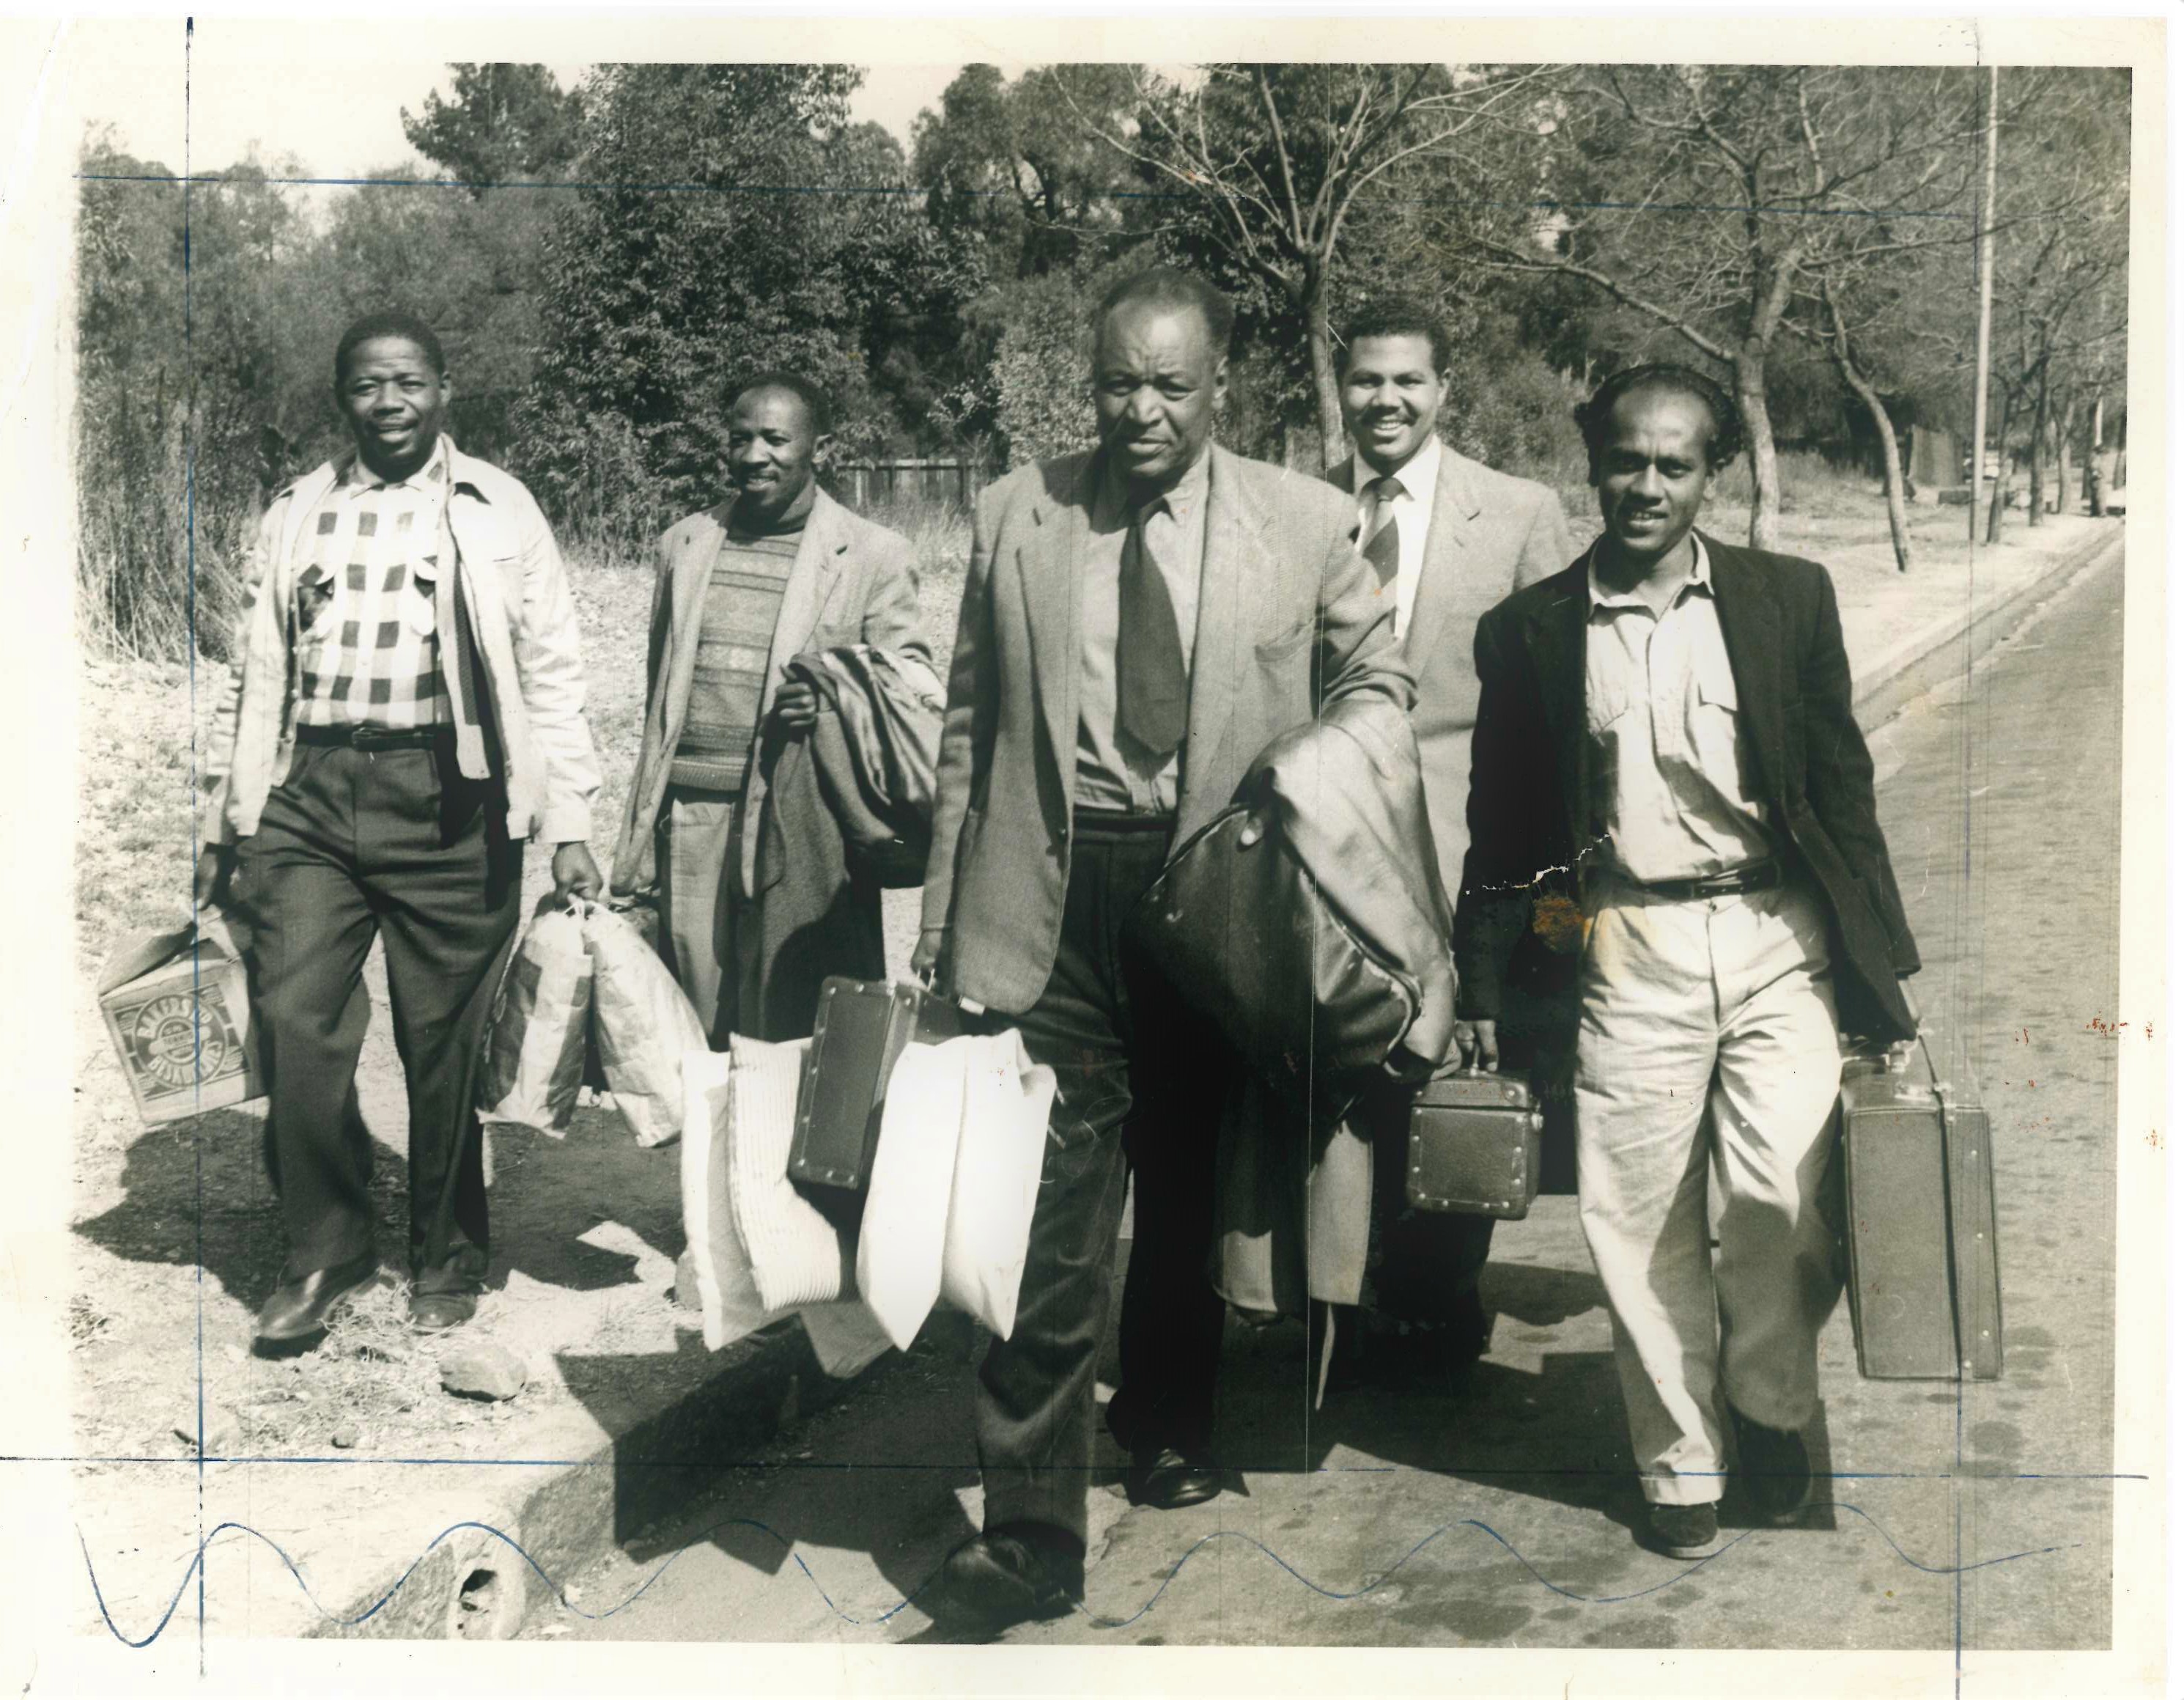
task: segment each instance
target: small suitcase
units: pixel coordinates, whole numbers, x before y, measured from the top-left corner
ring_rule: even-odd
[[[1418,1209],[1513,1219],[1524,1218],[1539,1190],[1543,1118],[1527,1083],[1521,1076],[1467,1070],[1440,1073],[1423,1085],[1412,1102],[1409,1123],[1407,1194],[1409,1203]]]
[[[870,1178],[889,1078],[904,1047],[911,1042],[938,1043],[959,1035],[962,1029],[959,1007],[912,982],[865,983],[836,976],[823,980],[800,1083],[788,1173],[794,1181],[846,1193],[861,1193]]]
[[[1860,1373],[1871,1379],[1995,1380],[2002,1374],[2002,1325],[1990,1127],[1986,1112],[1938,1081],[1922,1037],[1915,1056],[1907,1047],[1887,1057],[1855,1056],[1845,1060],[1841,1089],[1841,1134],[1849,1297]]]

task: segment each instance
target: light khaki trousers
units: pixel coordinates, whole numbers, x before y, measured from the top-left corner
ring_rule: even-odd
[[[1746,1417],[1772,1428],[1801,1430],[1818,1407],[1817,1336],[1841,1290],[1830,1232],[1818,1204],[1833,1140],[1841,1065],[1824,903],[1802,885],[1719,898],[1672,900],[1613,879],[1603,883],[1587,946],[1575,1080],[1580,1221],[1610,1303],[1617,1364],[1642,1487],[1649,1502],[1686,1505],[1719,1499],[1724,1470],[1722,1395]],[[1709,1214],[1720,1246],[1709,1256]]]

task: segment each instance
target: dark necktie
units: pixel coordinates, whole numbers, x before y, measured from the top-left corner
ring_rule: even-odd
[[[1134,513],[1125,543],[1120,584],[1118,629],[1116,652],[1118,727],[1152,755],[1164,758],[1176,751],[1184,737],[1188,708],[1188,675],[1176,615],[1167,582],[1145,537],[1145,518],[1162,504],[1157,501]]]
[[[1400,557],[1400,538],[1393,509],[1394,501],[1403,488],[1399,478],[1392,475],[1372,480],[1366,488],[1375,499],[1370,518],[1368,538],[1361,552],[1376,571],[1380,585],[1391,583],[1396,576]]]

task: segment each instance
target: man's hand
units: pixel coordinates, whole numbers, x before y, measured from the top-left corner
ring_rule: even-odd
[[[551,860],[554,902],[564,903],[572,895],[588,901],[596,900],[603,888],[604,881],[585,842],[577,841],[557,845]]]
[[[1475,1067],[1490,1072],[1497,1071],[1499,1061],[1496,1023],[1493,1019],[1458,1020],[1454,1023],[1453,1043],[1462,1063],[1466,1067]]]
[[[911,955],[910,966],[912,975],[922,983],[931,986],[938,967],[945,937],[944,930],[928,929],[922,932]]]
[[[1898,978],[1899,993],[1911,1017],[1914,1029],[1922,1025],[1922,1015],[1908,976],[1903,976]]]
[[[196,906],[200,910],[219,906],[225,902],[236,859],[235,848],[231,845],[208,844],[203,847],[194,871],[193,897]]]
[[[818,714],[818,696],[816,688],[807,680],[799,678],[786,680],[777,693],[772,717],[782,729],[791,732],[807,729],[816,722]]]

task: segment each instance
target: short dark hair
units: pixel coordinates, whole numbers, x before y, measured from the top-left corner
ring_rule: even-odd
[[[1194,309],[1202,315],[1217,360],[1228,355],[1234,327],[1234,308],[1226,294],[1195,274],[1165,265],[1143,269],[1117,281],[1104,293],[1092,319],[1095,343],[1110,315],[1123,306],[1141,304],[1167,310]]]
[[[734,382],[727,397],[726,410],[732,411],[738,402],[752,392],[772,389],[788,392],[798,397],[805,404],[815,438],[831,433],[833,422],[831,405],[826,393],[815,382],[801,374],[784,369],[767,369]]]
[[[443,348],[435,332],[421,318],[406,310],[388,309],[369,313],[352,322],[338,340],[334,356],[334,381],[337,385],[344,380],[349,357],[360,345],[374,340],[398,338],[412,343],[428,357],[436,372],[444,376],[448,367]]]
[[[1743,427],[1732,400],[1719,385],[1692,368],[1676,364],[1656,363],[1629,367],[1609,376],[1573,412],[1588,451],[1589,475],[1596,480],[1598,459],[1606,443],[1614,408],[1625,396],[1648,390],[1684,394],[1701,403],[1709,412],[1712,427],[1706,446],[1709,472],[1731,463],[1745,447]]]
[[[1423,302],[1407,297],[1391,295],[1374,298],[1360,304],[1341,322],[1334,355],[1338,376],[1348,371],[1352,344],[1362,338],[1416,336],[1429,341],[1435,375],[1447,371],[1451,358],[1451,341],[1442,319]]]

